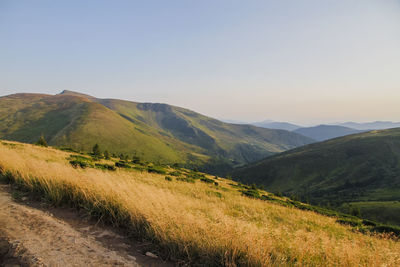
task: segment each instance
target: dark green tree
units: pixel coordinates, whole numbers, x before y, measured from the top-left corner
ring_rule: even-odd
[[[36,144],[37,145],[45,147],[49,146],[48,145],[43,135],[44,134],[42,134]]]
[[[134,155],[132,158],[132,162],[137,164],[138,163],[140,162],[140,158],[138,156]]]
[[[357,207],[351,206],[350,210],[350,214],[357,217],[361,217],[361,212],[359,208],[360,207]]]
[[[93,155],[94,157],[99,158],[101,157],[101,153],[99,145],[96,143],[92,149]]]
[[[257,190],[258,189],[257,185],[253,183],[254,184],[251,184],[250,188],[253,190]]]
[[[109,158],[110,160],[110,155],[108,151],[106,149],[104,152],[104,158],[108,160]]]

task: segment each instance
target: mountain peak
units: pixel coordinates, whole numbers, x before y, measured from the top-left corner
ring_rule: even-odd
[[[76,96],[83,97],[89,99],[95,99],[95,97],[85,94],[73,91],[67,90],[63,90],[62,92],[57,95],[67,95]]]

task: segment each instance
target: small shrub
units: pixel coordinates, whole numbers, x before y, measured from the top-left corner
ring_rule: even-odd
[[[141,172],[145,171],[148,169],[142,166],[135,166],[133,167],[132,168]]]
[[[115,166],[121,168],[130,168],[130,165],[128,164],[124,161],[119,161],[115,163]]]
[[[93,167],[92,159],[84,156],[78,155],[71,155],[66,159],[68,159],[70,164],[75,168],[79,168],[78,167],[85,169],[83,168]]]
[[[168,181],[172,181],[173,180],[172,177],[168,176],[165,176],[165,180]]]
[[[214,185],[217,186],[220,184],[218,182],[214,182]]]
[[[163,167],[155,166],[148,166],[147,171],[150,173],[167,174],[166,173],[165,169],[161,168]]]
[[[243,190],[241,191],[243,195],[248,196],[246,197],[257,198],[261,198],[260,194],[258,190],[250,189],[246,190]]]
[[[172,167],[176,169],[180,168],[180,164],[179,163],[175,163],[171,166],[174,166]]]
[[[1,142],[1,144],[9,147],[10,148],[16,148],[18,145],[19,147],[19,145],[11,143],[3,142]]]
[[[88,157],[80,155],[71,155],[67,158],[70,160],[75,160],[86,161],[90,162],[88,161],[92,161],[92,159]]]
[[[44,134],[42,134],[39,139],[36,143],[36,145],[43,146],[43,147],[47,147],[48,145],[43,135]]]
[[[374,232],[385,233],[392,233],[398,236],[400,235],[400,228],[398,227],[386,225],[382,225],[371,228],[373,229],[370,230]]]
[[[228,184],[235,188],[242,189],[246,189],[246,187],[242,184],[240,182],[236,184],[234,183],[230,183]]]
[[[206,177],[204,177],[199,180],[206,183],[212,183],[215,181]]]
[[[137,156],[133,156],[132,159],[132,163],[138,164],[139,162],[140,164],[140,158]]]
[[[117,168],[113,165],[107,164],[101,164],[97,163],[96,162],[95,167],[100,169],[105,170],[115,171],[116,169]]]
[[[341,219],[337,219],[336,221],[341,224],[353,226],[354,227],[361,226],[361,221],[356,219],[346,218],[339,218]]]
[[[206,178],[205,175],[200,173],[191,171],[191,172],[186,175],[189,178],[195,179],[199,179]]]
[[[363,219],[362,222],[363,225],[370,226],[376,226],[378,225],[374,222],[366,219]]]
[[[275,201],[276,199],[270,196],[266,195],[262,195],[261,198],[262,200],[266,200]]]
[[[182,175],[181,172],[177,171],[171,171],[173,172],[169,172],[169,175],[178,177]]]
[[[76,160],[70,160],[69,162],[74,168],[78,168],[79,167],[85,169],[83,168],[91,167],[91,163],[90,165],[87,161],[78,160],[78,159]]]
[[[191,183],[195,183],[195,180],[191,178],[185,177],[180,177],[176,178],[177,181],[181,181]]]

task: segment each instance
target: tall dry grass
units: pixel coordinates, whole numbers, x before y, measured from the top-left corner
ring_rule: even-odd
[[[72,168],[65,159],[68,153],[46,148],[18,144],[15,148],[0,144],[0,165],[3,175],[7,174],[13,181],[44,196],[54,204],[68,204],[85,209],[91,214],[104,220],[125,227],[133,233],[151,241],[171,258],[184,260],[194,264],[238,266],[274,266],[278,265],[309,266],[400,266],[400,243],[393,239],[354,232],[351,228],[337,224],[333,218],[325,217],[315,213],[281,206],[258,200],[243,197],[235,190],[231,188],[226,180],[220,180],[218,186],[201,183],[192,184],[174,181],[165,181],[161,175],[121,170],[110,172],[93,169],[80,170]]]

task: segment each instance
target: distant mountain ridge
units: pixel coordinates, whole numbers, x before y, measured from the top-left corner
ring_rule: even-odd
[[[284,130],[293,131],[299,128],[301,128],[301,126],[285,122],[276,122],[268,120],[265,120],[267,121],[253,123],[252,125],[254,125],[260,127],[272,129],[280,129]]]
[[[311,138],[317,141],[322,141],[352,134],[360,133],[364,131],[358,130],[342,126],[332,125],[317,125],[319,126],[309,127],[299,128],[293,131],[294,132]]]
[[[369,122],[365,123],[350,122],[330,124],[322,124],[313,126],[305,127],[285,122],[278,122],[270,120],[266,120],[262,122],[252,123],[252,125],[265,128],[274,129],[282,129],[298,133],[311,138],[317,141],[324,141],[330,139],[347,135],[352,134],[360,133],[366,131],[387,129],[400,127],[400,122],[382,121]]]
[[[65,91],[57,95],[33,94],[17,94],[0,97],[0,138],[25,142],[34,143],[42,133],[50,145],[88,151],[95,143],[99,143],[102,149],[106,149],[112,153],[134,154],[146,160],[168,163],[178,163],[200,167],[207,171],[225,170],[238,165],[242,165],[282,151],[310,143],[313,140],[298,134],[280,130],[273,130],[247,125],[228,124],[202,115],[186,109],[165,104],[149,103],[141,103],[112,99],[101,99],[71,91]]]
[[[339,125],[355,129],[360,130],[378,130],[394,128],[400,127],[400,122],[382,121],[376,121],[374,122],[360,123],[352,122],[348,122],[339,124]]]

